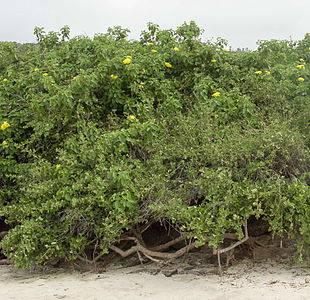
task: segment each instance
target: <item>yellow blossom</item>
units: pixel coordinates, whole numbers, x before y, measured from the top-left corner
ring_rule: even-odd
[[[133,60],[129,57],[127,57],[127,58],[123,60],[123,64],[130,64],[132,61]]]
[[[33,71],[36,72],[40,70],[38,68],[34,68]]]
[[[136,119],[137,118],[133,115],[129,115],[127,118],[128,120],[132,120],[131,121]]]
[[[5,78],[4,77],[3,82],[7,82],[8,80],[9,79]]]
[[[211,62],[214,63],[218,61],[216,59],[212,59]]]
[[[8,142],[4,140],[2,143],[2,146],[6,148],[8,147]]]
[[[119,77],[116,75],[112,74],[109,76],[113,79],[117,79]]]
[[[175,47],[171,50],[175,51],[179,51],[181,50],[177,47]]]
[[[305,79],[303,77],[299,77],[297,80],[300,82],[304,82]]]
[[[157,53],[158,51],[154,49],[152,49],[151,52],[153,53]]]
[[[48,76],[48,73],[43,73],[42,76]]]
[[[303,64],[299,65],[297,65],[296,68],[303,69],[305,69],[305,65]]]
[[[216,92],[212,94],[212,97],[216,97],[220,96],[220,92]]]
[[[61,164],[56,164],[55,168],[56,166],[56,170],[57,169],[61,168]]]
[[[168,68],[172,68],[172,66],[169,62],[165,62],[165,66]]]
[[[149,43],[148,44],[148,45],[153,46],[155,44],[151,42]]]
[[[264,72],[267,74],[265,75],[270,75],[272,73],[269,71]]]
[[[262,71],[257,71],[254,73],[258,75],[262,74]]]
[[[8,122],[5,121],[5,123],[4,121],[0,127],[0,130],[4,131],[6,129],[11,126]]]
[[[299,59],[300,62],[304,62],[304,59],[300,58],[302,59]]]

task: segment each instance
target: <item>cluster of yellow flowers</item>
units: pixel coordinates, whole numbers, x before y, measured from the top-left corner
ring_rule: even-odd
[[[43,73],[42,76],[48,76],[48,73]]]
[[[116,75],[112,74],[109,76],[113,79],[117,79],[119,77]]]
[[[303,77],[299,77],[297,80],[300,82],[304,82],[305,79]]]
[[[216,92],[212,94],[212,97],[216,97],[220,96],[220,92]]]
[[[5,121],[5,123],[4,121],[0,127],[0,130],[4,131],[6,129],[11,126],[8,122]]]
[[[214,63],[218,61],[216,59],[212,59],[211,62]]]
[[[56,166],[56,170],[57,169],[61,168],[61,164],[56,164],[55,168]]]
[[[303,64],[299,64],[301,65],[297,65],[296,68],[303,69],[305,69],[305,65]]]
[[[258,71],[254,72],[255,74],[259,75],[263,74],[263,71]],[[266,76],[267,75],[270,75],[272,73],[269,71],[265,71]]]
[[[181,50],[177,47],[175,47],[171,50],[175,51],[179,51]]]

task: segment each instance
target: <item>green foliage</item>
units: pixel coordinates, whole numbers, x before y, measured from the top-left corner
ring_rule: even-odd
[[[203,42],[199,39],[201,31],[193,21],[172,30],[160,30],[158,25],[150,23],[138,41],[127,41],[128,30],[120,27],[110,28],[106,34],[96,35],[93,39],[86,37],[69,38],[70,29],[66,26],[58,32],[45,33],[43,28],[34,28],[38,43],[20,46],[14,43],[0,43],[0,199],[1,207],[0,214],[14,227],[0,244],[7,256],[22,268],[35,264],[44,264],[54,259],[73,260],[95,248],[105,254],[110,245],[118,241],[123,233],[133,229],[144,221],[169,220],[189,237],[195,238],[198,245],[206,244],[216,248],[222,241],[224,233],[233,230],[242,238],[242,225],[252,216],[266,220],[274,234],[298,238],[300,255],[309,255],[310,235],[309,220],[310,136],[309,33],[303,40],[296,43],[284,41],[261,41],[257,51],[241,53],[225,51],[225,41]]]

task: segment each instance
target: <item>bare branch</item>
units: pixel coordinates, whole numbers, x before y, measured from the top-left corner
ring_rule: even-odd
[[[214,249],[213,254],[218,254],[218,255],[226,252],[231,250],[247,241],[249,239],[248,232],[247,223],[245,223],[244,226],[245,232],[245,236],[244,238],[240,240],[228,247],[221,249]]]
[[[151,248],[150,250],[156,251],[160,251],[165,250],[174,245],[180,242],[185,240],[186,239],[182,236],[179,237],[164,244],[157,246]]]
[[[129,256],[139,251],[140,252],[145,255],[147,255],[151,257],[156,257],[164,259],[174,259],[181,256],[195,247],[195,243],[192,243],[184,247],[173,253],[165,253],[148,249],[137,243],[137,245],[132,247],[129,249],[125,251],[113,245],[112,244],[109,248],[124,258]]]

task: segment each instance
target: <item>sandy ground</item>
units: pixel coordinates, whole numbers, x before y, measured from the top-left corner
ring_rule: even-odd
[[[174,268],[170,273],[159,271],[157,264],[139,265],[131,267],[123,267],[115,266],[101,273],[91,272],[79,272],[67,269],[53,269],[42,273],[18,270],[11,266],[0,266],[0,300],[47,299],[87,299],[91,300],[112,299],[173,299],[177,300],[200,299],[228,300],[239,299],[271,299],[310,300],[310,268],[272,262],[255,263],[245,260],[227,269],[221,277],[210,270],[201,275],[201,268],[192,268],[190,273],[183,273]]]

